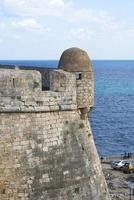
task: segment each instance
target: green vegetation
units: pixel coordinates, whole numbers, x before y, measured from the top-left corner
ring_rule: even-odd
[[[33,85],[33,89],[37,88],[38,86],[39,88],[39,83],[35,81],[34,81]]]
[[[81,129],[84,128],[84,123],[82,121],[79,125],[80,130]]]

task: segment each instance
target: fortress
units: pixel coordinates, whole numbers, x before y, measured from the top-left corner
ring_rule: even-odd
[[[77,48],[72,48],[64,51],[60,59],[58,69],[32,68],[5,66],[0,68],[0,200],[110,200],[106,183],[102,171],[99,158],[95,146],[87,116],[94,104],[93,83],[93,72],[90,59],[85,51]]]

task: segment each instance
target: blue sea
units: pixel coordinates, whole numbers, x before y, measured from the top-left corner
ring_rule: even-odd
[[[124,152],[134,152],[134,61],[125,60],[125,61],[120,60],[116,61],[110,60],[93,61],[94,72],[95,88],[95,103],[94,108],[89,116],[97,149],[101,156],[120,155],[125,153]],[[10,64],[31,66],[52,67],[57,67],[58,61],[54,60],[46,60],[38,61],[40,60],[33,61],[35,60],[23,61],[19,60],[17,61],[0,61],[0,64]]]

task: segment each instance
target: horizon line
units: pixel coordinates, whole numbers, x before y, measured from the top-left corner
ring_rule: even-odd
[[[0,59],[0,61],[59,61],[59,59]],[[110,59],[105,58],[107,59],[91,59],[91,61],[134,61],[134,57],[133,59],[127,59],[129,58],[123,59],[114,59],[108,58]]]

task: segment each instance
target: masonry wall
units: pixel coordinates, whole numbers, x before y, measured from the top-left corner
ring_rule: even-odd
[[[92,106],[93,94],[92,96],[93,86],[92,79],[88,81],[90,74],[84,74],[86,81],[84,81],[78,86],[75,78],[75,74],[60,70],[56,70],[49,72],[49,91],[42,91],[41,74],[35,70],[31,71],[4,69],[0,69],[0,200],[110,200],[109,194],[107,190],[107,186],[102,172],[100,163],[94,143],[90,126],[86,117],[82,117],[80,102],[84,109],[86,105],[88,112]],[[87,84],[87,89],[82,87]]]
[[[76,81],[77,98],[77,102],[78,108],[85,108],[90,109],[94,104],[94,91],[93,93],[94,88],[93,73],[94,72],[90,71],[88,72],[81,72],[81,79]]]
[[[62,111],[60,112],[36,113],[6,113],[0,114],[0,182],[0,199],[3,200],[60,200],[76,200],[80,199],[89,200],[104,200],[109,199],[105,182],[102,173],[99,160],[96,154],[96,150],[93,141],[91,130],[86,121],[81,120],[77,111]]]
[[[42,91],[41,79],[41,75],[38,71],[22,70],[0,69],[0,112],[36,112],[54,111],[65,110],[70,110],[77,109],[76,92],[76,82],[74,74],[71,74],[62,70],[57,70],[51,71],[50,78],[51,83],[50,86],[49,91]]]

